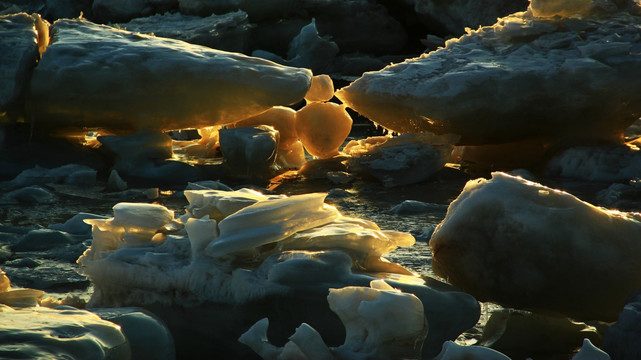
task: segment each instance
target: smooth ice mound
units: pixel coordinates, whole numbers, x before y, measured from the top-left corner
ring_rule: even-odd
[[[377,72],[369,72],[335,94],[340,100],[372,121],[397,132],[432,132],[438,134],[454,133],[461,136],[460,145],[476,145],[504,143],[529,138],[544,138],[549,140],[569,138],[608,140],[620,140],[624,130],[638,118],[641,108],[638,79],[641,75],[638,54],[641,49],[639,30],[641,18],[606,1],[607,6],[589,17],[537,17],[532,10],[516,13],[500,19],[496,24],[472,30],[460,38],[447,41],[445,47],[413,59],[389,66]],[[533,2],[533,7],[544,1]]]
[[[174,219],[173,213],[160,205],[120,203],[114,207],[114,219],[86,219],[93,227],[93,244],[78,260],[82,270],[95,284],[89,306],[143,306],[156,313],[172,326],[180,328],[188,315],[197,322],[211,315],[211,322],[233,316],[234,326],[225,332],[210,334],[205,323],[199,324],[198,337],[186,337],[174,331],[178,349],[188,349],[205,336],[227,343],[220,354],[238,355],[250,350],[240,344],[227,344],[232,336],[238,337],[259,319],[269,316],[278,334],[290,333],[289,324],[307,322],[329,339],[340,337],[339,319],[332,315],[325,298],[330,288],[367,285],[373,280],[383,278],[395,288],[415,294],[424,304],[424,317],[438,329],[428,336],[424,346],[424,354],[437,354],[444,340],[451,340],[475,324],[479,316],[479,305],[471,296],[454,290],[438,291],[424,285],[423,279],[400,265],[387,261],[383,256],[400,246],[412,246],[415,240],[407,233],[382,230],[373,222],[341,215],[335,208],[324,203],[326,194],[316,193],[286,197],[281,195],[264,195],[252,190],[244,189],[235,191],[209,190],[185,190],[189,203],[184,214]],[[174,314],[176,308],[185,309],[180,317]]]
[[[558,313],[580,320],[615,320],[631,294],[641,288],[641,267],[636,259],[641,255],[641,213],[627,213],[595,207],[567,193],[503,173],[493,173],[491,180],[481,179],[469,181],[457,199],[450,204],[445,218],[437,227],[430,241],[433,257],[433,268],[435,273],[449,280],[452,284],[473,295],[481,301],[492,301],[512,307],[541,310]]]
[[[29,96],[31,117],[42,126],[72,126],[101,127],[113,130],[155,129],[166,130],[229,124],[258,114],[274,106],[291,104],[302,100],[311,84],[312,71],[282,66],[272,62],[239,54],[221,51],[176,40],[133,33],[79,19],[63,19],[54,23],[51,28],[52,40],[32,76]]]

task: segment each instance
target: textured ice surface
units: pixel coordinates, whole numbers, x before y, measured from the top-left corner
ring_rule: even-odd
[[[78,19],[57,21],[52,27],[52,41],[32,77],[30,90],[31,114],[39,124],[50,126],[72,125],[101,127],[117,130],[147,128],[168,130],[231,123],[260,113],[276,105],[287,105],[302,100],[310,85],[312,76],[309,70],[286,67],[261,59],[216,50],[176,40],[132,33]]]
[[[436,229],[430,241],[433,257],[432,265],[435,272],[482,301],[488,300],[514,307],[536,309],[561,313],[577,319],[589,319],[614,320],[624,305],[627,297],[641,286],[641,271],[635,259],[641,248],[638,235],[641,230],[641,218],[639,214],[605,210],[582,201],[570,194],[502,173],[493,173],[491,180],[481,179],[469,181],[457,199],[450,204],[446,217]]]
[[[640,75],[638,66],[641,37],[638,30],[641,25],[641,18],[625,11],[600,12],[599,16],[580,18],[538,18],[528,11],[501,18],[494,25],[472,30],[458,39],[449,40],[444,48],[388,67],[380,71],[367,73],[347,87],[337,91],[336,96],[347,105],[380,125],[398,132],[414,132],[453,133],[463,136],[458,144],[477,144],[502,143],[531,137],[560,138],[582,138],[619,140],[624,129],[639,117],[641,102],[635,94],[639,92],[637,79]]]

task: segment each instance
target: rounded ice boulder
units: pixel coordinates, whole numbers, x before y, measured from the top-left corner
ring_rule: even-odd
[[[445,218],[437,227],[430,241],[435,273],[447,279],[454,285],[476,297],[480,301],[492,301],[508,306],[563,314],[578,320],[594,320],[615,321],[624,306],[627,298],[641,287],[641,268],[636,260],[641,253],[641,216],[637,213],[627,213],[599,208],[581,200],[571,194],[503,173],[493,173],[491,180],[479,179],[468,181],[459,197],[450,204]]]

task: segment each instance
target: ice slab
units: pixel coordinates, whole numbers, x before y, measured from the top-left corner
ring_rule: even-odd
[[[219,132],[220,149],[223,155],[225,165],[234,174],[238,174],[244,176],[268,176],[276,159],[279,145],[280,136],[279,132],[270,126],[262,125],[257,126],[222,129]]]
[[[636,30],[641,23],[641,17],[624,11],[602,12],[598,16],[581,18],[537,18],[527,11],[501,18],[494,25],[468,31],[465,36],[447,41],[445,47],[419,57],[389,66],[380,71],[366,73],[348,86],[337,91],[336,96],[347,105],[374,122],[397,132],[432,132],[438,134],[452,133],[462,135],[459,144],[474,145],[511,142],[527,138],[565,139],[569,138],[597,140],[620,141],[624,130],[637,119],[641,109],[641,100],[634,95],[639,92],[637,79],[641,74],[637,54],[641,46],[641,38]]]
[[[453,143],[457,141],[458,137],[449,135],[445,136],[437,136],[427,133],[407,133],[396,137],[378,136],[357,140],[352,140],[346,144],[342,151],[352,157],[347,162],[349,170],[368,173],[381,181],[387,187],[392,187],[416,183],[427,179],[442,168],[449,159],[454,148]]]
[[[227,124],[256,115],[276,105],[288,105],[302,100],[310,86],[312,74],[309,70],[286,67],[268,61],[239,54],[220,51],[176,40],[131,33],[106,26],[94,24],[82,19],[58,20],[51,28],[52,41],[33,74],[30,91],[31,115],[39,125],[52,127],[69,126],[101,127],[114,130],[155,129],[166,130]]]
[[[507,306],[542,310],[559,313],[580,320],[597,319],[611,321],[616,319],[628,296],[641,287],[641,271],[632,254],[641,253],[641,244],[637,235],[641,229],[641,216],[637,213],[626,213],[598,208],[567,193],[502,173],[493,173],[491,180],[479,179],[469,181],[457,199],[450,204],[445,219],[438,225],[430,241],[433,257],[433,268],[435,272],[482,301],[493,301]]]
[[[237,122],[228,126],[228,128],[245,127],[261,125],[267,125],[272,127],[279,132],[279,137],[278,148],[282,150],[291,148],[298,139],[295,126],[296,116],[296,111],[290,108],[281,106],[276,106],[258,115]],[[316,76],[312,78],[312,86],[314,86],[314,79]]]
[[[0,51],[3,55],[0,59],[0,111],[7,110],[8,107],[20,105],[18,103],[23,102],[25,93],[31,72],[36,65],[40,55],[38,45],[38,31],[36,27],[36,21],[43,21],[36,15],[32,16],[25,13],[0,16]]]

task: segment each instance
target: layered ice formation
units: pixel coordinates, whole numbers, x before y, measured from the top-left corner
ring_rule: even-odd
[[[433,270],[453,284],[483,301],[492,301],[512,307],[534,309],[563,314],[576,319],[589,320],[596,319],[610,321],[615,320],[630,295],[641,287],[641,270],[636,259],[641,250],[638,234],[641,230],[641,216],[637,213],[627,213],[599,208],[582,201],[570,194],[502,173],[493,173],[491,180],[481,179],[469,181],[457,199],[450,204],[445,219],[438,225],[430,241],[433,257]]]
[[[256,115],[276,105],[288,105],[303,99],[310,85],[312,76],[309,70],[282,66],[266,60],[216,50],[175,40],[133,33],[91,23],[82,19],[58,20],[51,28],[52,40],[32,76],[29,96],[31,116],[39,126],[48,127],[73,126],[100,127],[118,131],[146,128],[165,130],[227,124]]]
[[[180,350],[197,345],[205,349],[212,340],[222,356],[240,356],[251,351],[240,344],[229,344],[261,318],[270,317],[276,344],[288,336],[304,321],[322,334],[329,347],[341,344],[340,320],[331,310],[326,298],[329,288],[343,288],[347,286],[368,286],[372,280],[383,278],[392,286],[415,295],[422,302],[420,323],[426,320],[434,327],[422,347],[425,355],[439,353],[443,341],[450,340],[477,322],[480,307],[472,296],[453,290],[439,291],[423,285],[423,280],[407,269],[386,260],[383,255],[401,246],[413,246],[414,238],[406,233],[382,230],[372,222],[341,215],[335,208],[324,203],[325,194],[317,193],[287,197],[262,194],[245,189],[234,191],[210,190],[185,190],[189,204],[184,215],[177,217],[161,205],[123,203],[116,205],[112,219],[86,219],[93,227],[93,244],[78,261],[83,271],[95,284],[90,306],[143,306],[160,315],[172,329]],[[234,320],[227,330],[212,333],[202,321],[220,321],[231,316]],[[187,320],[191,322],[197,335],[188,337],[179,330]],[[385,338],[384,325],[371,324]],[[412,342],[411,349],[420,349],[419,344]],[[335,309],[340,318],[345,311]]]
[[[432,132],[438,134],[451,133],[461,135],[459,144],[476,145],[511,142],[527,138],[602,140],[620,141],[624,130],[641,115],[641,102],[638,96],[639,61],[641,17],[624,5],[610,2],[572,1],[561,11],[552,11],[559,1],[534,1],[528,10],[501,18],[496,24],[472,30],[460,38],[447,41],[445,47],[413,59],[389,66],[380,71],[367,73],[335,94],[341,101],[378,124],[398,132]],[[588,9],[584,10],[583,3],[589,3]]]

